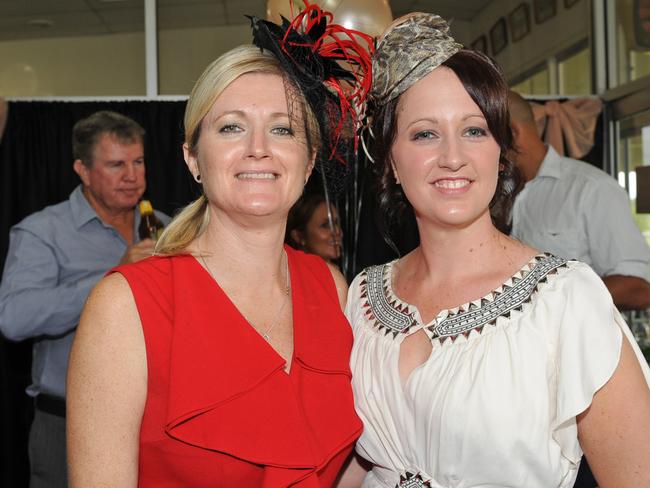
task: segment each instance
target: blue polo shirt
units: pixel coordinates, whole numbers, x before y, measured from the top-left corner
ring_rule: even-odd
[[[65,385],[69,353],[85,300],[93,287],[109,269],[118,264],[126,250],[127,243],[115,228],[103,222],[87,201],[80,184],[71,194],[68,200],[46,208],[27,217],[10,229],[10,243],[0,287],[0,331],[7,339],[17,341],[33,338],[32,384],[27,389],[28,395],[37,396],[40,392],[65,398]],[[140,214],[136,206],[134,224],[134,238],[137,239]],[[171,220],[161,212],[155,212],[165,225]]]

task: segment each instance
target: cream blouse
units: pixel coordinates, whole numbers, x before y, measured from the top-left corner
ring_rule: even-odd
[[[429,324],[423,324],[417,308],[399,299],[391,289],[393,262],[368,268],[356,277],[350,288],[346,312],[355,336],[351,360],[356,408],[364,423],[364,431],[357,445],[357,452],[376,466],[364,479],[363,487],[408,488],[520,487],[533,488],[571,487],[574,483],[582,453],[577,437],[576,416],[590,405],[594,393],[608,381],[617,366],[623,336],[632,343],[650,385],[650,370],[601,279],[585,264],[548,255],[538,255],[495,291],[481,299],[451,310],[443,310]],[[398,364],[400,345],[406,336],[423,329],[434,345],[428,360],[411,372],[404,385],[400,379]]]

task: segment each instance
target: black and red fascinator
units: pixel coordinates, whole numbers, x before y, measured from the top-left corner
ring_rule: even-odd
[[[287,77],[301,92],[317,119],[322,143],[316,167],[322,170],[330,185],[339,190],[350,167],[345,163],[357,151],[361,121],[365,114],[365,101],[371,85],[371,56],[374,51],[373,39],[369,35],[331,23],[333,15],[312,4],[307,0],[303,0],[306,8],[291,21],[282,17],[282,25],[250,16],[253,33],[253,44],[272,53],[279,61]]]

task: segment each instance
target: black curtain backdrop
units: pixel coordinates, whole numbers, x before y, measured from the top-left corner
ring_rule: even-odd
[[[130,116],[146,129],[145,145],[147,196],[156,208],[170,215],[197,195],[197,188],[186,169],[182,154],[182,123],[185,101],[112,101],[108,102],[10,102],[7,126],[0,147],[0,272],[3,268],[8,246],[8,236],[10,227],[28,215],[47,206],[65,200],[80,181],[72,169],[71,131],[74,123],[96,111],[108,109]],[[12,343],[0,338],[0,487],[27,487],[28,480],[27,435],[33,412],[32,402],[23,391],[31,381],[31,341]]]

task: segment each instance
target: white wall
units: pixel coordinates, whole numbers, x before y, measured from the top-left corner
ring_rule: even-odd
[[[0,96],[8,97],[25,96],[78,96],[145,95],[144,33],[139,32],[108,35],[10,41],[0,42]],[[195,81],[207,65],[221,54],[238,45],[251,42],[251,32],[248,23],[237,26],[169,30],[159,32],[159,87],[161,94],[188,95]]]
[[[495,57],[504,70],[507,78],[511,79],[543,62],[548,58],[572,46],[589,36],[591,21],[590,0],[581,0],[569,9],[565,9],[563,0],[556,0],[557,12],[554,17],[541,24],[536,24],[534,18],[533,1],[526,1],[530,8],[531,21],[529,34],[513,44],[509,30],[508,35],[509,42],[505,49]],[[483,33],[489,38],[489,30],[501,16],[505,17],[507,23],[507,15],[522,2],[518,0],[494,0],[471,23],[471,42]]]
[[[144,34],[140,32],[97,36],[7,41],[0,42],[0,96],[64,96],[145,95]],[[248,24],[234,26],[165,30],[159,32],[159,85],[161,94],[187,95],[196,80],[206,66],[219,55],[237,45],[250,42],[251,36]],[[496,58],[503,67],[507,77],[511,79],[585,38],[589,35],[590,15],[589,0],[581,0],[570,9],[565,9],[562,0],[557,0],[558,12],[555,17],[540,25],[535,24],[533,16],[533,2],[528,0],[531,11],[531,32],[520,41],[508,45]],[[496,21],[520,4],[522,0],[495,0],[471,22],[454,20],[450,30],[458,41],[468,46],[481,34],[489,35],[489,31]]]
[[[0,42],[0,96],[8,97],[19,96],[84,96],[107,95],[145,95],[144,33],[125,33],[109,35],[11,41]]]
[[[450,26],[450,32],[456,41],[468,47],[473,40],[472,26],[471,22],[454,19],[452,19]]]
[[[195,82],[207,66],[220,55],[241,44],[251,43],[252,37],[250,23],[234,26],[226,26],[215,28],[197,28],[160,31],[158,40],[159,52],[159,88],[160,94],[169,95],[188,95]]]

